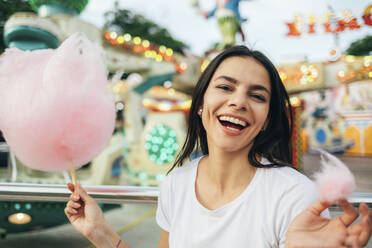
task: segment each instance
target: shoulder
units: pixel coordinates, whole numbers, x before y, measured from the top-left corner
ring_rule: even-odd
[[[285,180],[285,184],[288,185],[295,184],[308,183],[312,184],[312,181],[305,175],[296,169],[292,167],[286,166],[282,167],[264,167],[263,169],[265,176],[273,179],[277,179],[276,181],[280,180],[282,184],[284,179]],[[264,165],[267,165],[271,163],[269,160],[263,157],[260,162]]]
[[[185,185],[189,182],[192,182],[194,177],[195,177],[198,164],[201,158],[201,157],[193,160],[180,167],[174,168],[165,178],[161,184],[161,185],[160,189],[163,190],[168,187],[175,188],[173,187],[180,186]]]
[[[263,169],[263,173],[268,179],[273,180],[274,183],[279,183],[283,185],[283,186],[290,187],[296,185],[302,184],[309,185],[314,185],[314,183],[305,175],[293,168],[287,167],[279,167],[277,168],[265,168]]]
[[[171,177],[177,177],[181,176],[185,174],[189,174],[191,173],[197,168],[198,164],[202,157],[200,157],[195,159],[194,159],[188,162],[184,165],[179,167],[174,168],[169,174],[168,176]]]
[[[271,168],[265,169],[267,176],[267,181],[271,183],[270,187],[271,193],[274,199],[276,199],[278,204],[283,207],[282,210],[287,211],[284,209],[290,209],[294,216],[298,214],[299,211],[303,210],[316,201],[319,197],[315,183],[308,178],[307,176],[292,168],[288,167],[281,167],[279,168]]]
[[[194,176],[192,175],[196,172],[198,165],[198,164],[202,157],[200,157],[191,161],[180,167],[175,168],[170,172],[166,178],[167,179],[173,179],[173,178],[177,179],[181,179],[188,176]]]
[[[267,168],[261,169],[263,174],[262,178],[267,186],[267,190],[273,194],[281,198],[291,198],[290,202],[301,200],[309,201],[309,203],[319,198],[314,182],[310,180],[307,176],[292,168],[288,167],[282,167],[278,168]]]

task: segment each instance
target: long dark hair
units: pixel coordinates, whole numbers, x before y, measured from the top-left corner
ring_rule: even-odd
[[[248,159],[251,165],[258,167],[273,167],[292,166],[292,160],[291,137],[293,126],[293,117],[289,98],[281,79],[275,67],[269,59],[259,51],[251,50],[245,46],[234,46],[225,50],[215,57],[201,75],[194,90],[188,122],[188,130],[185,142],[172,167],[169,172],[176,167],[182,166],[185,160],[189,158],[195,148],[200,148],[204,155],[209,154],[208,150],[207,137],[206,132],[202,124],[202,121],[197,112],[202,105],[205,92],[215,72],[220,64],[226,59],[230,57],[251,57],[264,66],[270,77],[271,90],[270,105],[268,116],[268,120],[266,128],[255,137],[253,145],[248,155]],[[264,165],[257,160],[258,156],[264,157],[270,161],[270,164]]]

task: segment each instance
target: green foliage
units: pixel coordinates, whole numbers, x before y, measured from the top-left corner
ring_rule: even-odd
[[[5,46],[5,45],[3,41],[4,25],[11,15],[17,12],[34,12],[31,7],[27,0],[0,0],[0,30],[1,34],[0,45],[0,53],[4,52]]]
[[[134,14],[129,10],[117,8],[119,7],[116,3],[115,10],[109,11],[105,13],[105,24],[104,28],[108,30],[123,34],[124,33],[128,33],[132,36],[138,36],[149,41],[158,45],[163,45],[172,49],[178,52],[182,52],[182,48],[186,48],[188,46],[180,41],[173,38],[166,29],[147,19],[143,16],[139,14]]]
[[[89,1],[90,0],[29,0],[31,6],[34,11],[37,12],[39,7],[40,6],[46,4],[52,4],[59,5],[66,8],[70,9],[74,9],[77,13],[81,13],[81,11],[85,8]]]
[[[352,43],[346,51],[346,52],[348,55],[361,56],[365,56],[370,55],[370,54],[372,51],[372,37],[370,34],[362,39],[356,41]]]

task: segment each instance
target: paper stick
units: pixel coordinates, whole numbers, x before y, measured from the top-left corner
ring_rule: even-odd
[[[72,161],[70,161],[70,172],[73,184],[76,185],[77,183],[76,178],[75,169],[73,165]]]

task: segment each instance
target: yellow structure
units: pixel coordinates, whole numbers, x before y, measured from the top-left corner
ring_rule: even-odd
[[[372,156],[372,112],[349,112],[347,113],[343,113],[346,123],[347,127],[344,133],[346,138],[354,141],[354,146],[347,150],[347,154],[360,155],[367,155]]]

